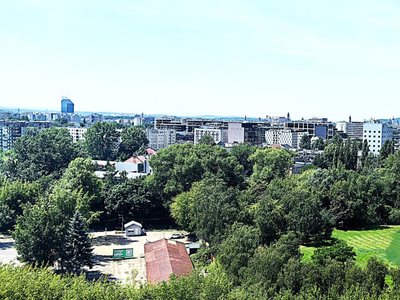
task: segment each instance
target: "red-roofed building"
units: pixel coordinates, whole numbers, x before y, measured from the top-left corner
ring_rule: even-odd
[[[193,268],[193,265],[188,254],[184,243],[172,240],[163,239],[143,245],[144,246],[147,277],[147,282],[157,284],[163,281],[168,281],[171,274],[176,274],[178,277],[183,276],[187,276]]]

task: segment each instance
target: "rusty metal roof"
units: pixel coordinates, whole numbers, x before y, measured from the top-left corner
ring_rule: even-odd
[[[147,282],[157,284],[163,281],[168,281],[170,274],[174,273],[179,277],[188,275],[193,268],[193,265],[183,243],[166,239],[162,239],[144,245],[145,256],[147,277]]]

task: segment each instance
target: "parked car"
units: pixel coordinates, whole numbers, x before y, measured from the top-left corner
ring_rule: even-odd
[[[169,237],[167,238],[170,239],[180,239],[184,238],[184,235],[181,233],[174,233]]]

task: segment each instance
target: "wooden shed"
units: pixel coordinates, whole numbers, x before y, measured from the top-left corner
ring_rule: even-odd
[[[124,225],[124,227],[126,232],[126,236],[138,236],[144,234],[144,230],[142,224],[139,223],[135,221],[132,221]]]

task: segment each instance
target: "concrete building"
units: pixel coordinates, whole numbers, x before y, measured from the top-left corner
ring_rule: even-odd
[[[332,122],[328,122],[326,118],[313,118],[306,121],[303,120],[299,121],[292,121],[284,123],[284,128],[294,131],[307,131],[311,137],[322,137],[325,139],[332,139],[334,135],[334,125]]]
[[[176,130],[168,129],[147,129],[146,132],[147,137],[149,141],[149,147],[157,151],[162,148],[165,148],[172,145],[176,143]]]
[[[363,141],[367,140],[368,142],[370,153],[377,155],[380,153],[380,150],[386,140],[393,140],[393,129],[386,124],[374,123],[364,123],[363,130]]]
[[[194,144],[197,144],[202,137],[207,135],[212,136],[216,144],[217,143],[221,142],[225,143],[228,142],[228,130],[226,129],[219,129],[207,127],[203,127],[205,128],[196,128],[194,131]]]
[[[66,129],[68,130],[71,136],[74,143],[80,141],[84,140],[84,134],[86,133],[87,129],[88,128],[74,127],[67,127]]]
[[[74,114],[74,104],[70,99],[66,97],[62,97],[61,102],[61,113],[67,114],[70,113]]]
[[[347,134],[347,136],[353,139],[358,139],[362,140],[363,138],[363,129],[364,123],[362,122],[348,122],[342,121],[336,123],[336,130],[341,131],[346,134]]]
[[[305,131],[299,132],[301,131],[294,131],[281,128],[273,128],[275,129],[270,129],[265,132],[265,140],[267,144],[272,145],[288,145],[292,148],[299,148],[300,141],[302,136],[307,134],[309,133]]]
[[[237,143],[249,143],[253,145],[260,146],[265,142],[265,133],[267,129],[267,123],[256,123],[250,122],[236,123],[228,123],[228,143],[232,144]]]
[[[84,118],[85,122],[90,124],[92,123],[99,122],[103,122],[104,120],[104,116],[100,114],[94,113],[89,115]]]
[[[20,121],[8,120],[0,121],[0,148],[6,151],[12,149],[14,143],[17,139],[25,134],[25,130],[29,127],[36,128],[40,130],[51,127],[51,122],[34,122]]]

